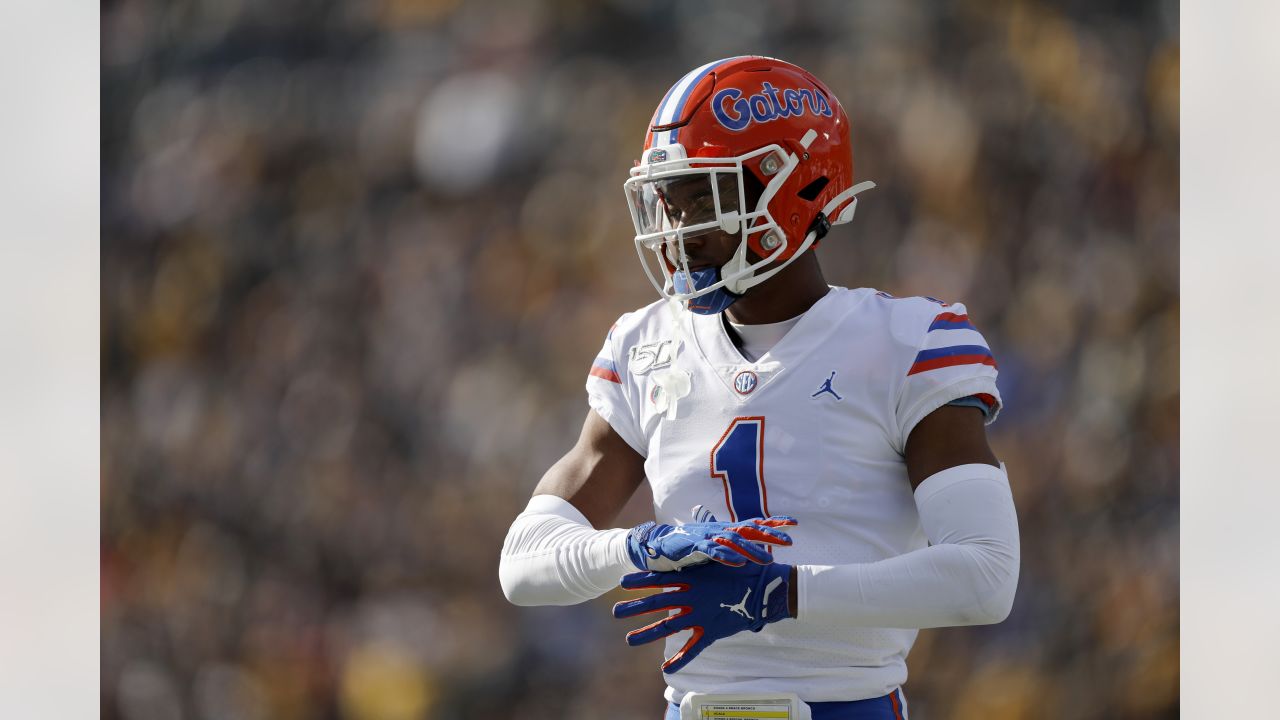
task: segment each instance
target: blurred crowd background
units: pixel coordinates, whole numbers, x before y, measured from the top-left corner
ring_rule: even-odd
[[[543,471],[572,444],[587,409],[582,383],[613,319],[655,298],[636,260],[621,184],[640,149],[647,120],[668,86],[689,69],[714,58],[753,52],[791,60],[826,80],[852,118],[857,178],[876,180],[851,225],[838,228],[819,251],[829,282],[964,301],[997,355],[1006,410],[991,429],[993,446],[1010,468],[1024,536],[1021,585],[1012,616],[1000,626],[922,631],[905,690],[915,719],[1176,717],[1178,686],[1178,331],[1179,51],[1177,2],[638,2],[630,0],[276,0],[106,0],[102,5],[102,571],[101,706],[107,720],[514,718],[658,718],[662,708],[659,647],[628,648],[608,610],[614,594],[578,607],[523,609],[506,604],[496,579],[500,542]],[[642,521],[651,498],[642,489],[618,524]]]

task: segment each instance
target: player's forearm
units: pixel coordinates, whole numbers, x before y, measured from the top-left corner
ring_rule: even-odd
[[[595,598],[616,586],[621,575],[637,570],[627,555],[627,530],[618,529],[597,531],[565,500],[551,495],[537,495],[513,523],[503,547],[499,571],[502,588],[509,601],[522,606],[551,605],[571,605]]]
[[[1016,583],[1016,570],[1009,570],[1006,549],[988,554],[975,548],[942,544],[876,563],[836,566],[800,566],[797,570],[799,582],[799,618],[803,621],[814,621],[871,627],[923,628],[998,623],[1006,617],[1012,605]]]
[[[921,484],[915,495],[922,522],[932,546],[874,563],[833,566],[802,565],[797,568],[798,589],[797,616],[800,620],[859,626],[919,628],[996,623],[1006,618],[1014,600],[1019,568],[1019,543],[1017,521],[1008,482],[1002,470],[983,465],[965,465],[938,473]]]

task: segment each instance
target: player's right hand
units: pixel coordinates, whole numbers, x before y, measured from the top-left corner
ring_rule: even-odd
[[[783,516],[750,519],[736,522],[720,522],[700,506],[694,508],[694,522],[676,526],[647,522],[632,529],[628,537],[628,552],[633,563],[640,570],[667,572],[711,561],[734,567],[741,567],[748,561],[764,565],[774,561],[769,549],[773,546],[791,546],[791,537],[776,528],[797,525],[795,518]]]
[[[712,564],[682,572],[641,572],[625,575],[619,585],[625,589],[657,589],[662,591],[643,598],[616,603],[613,609],[614,618],[626,618],[653,613],[659,614],[661,619],[626,634],[627,643],[635,647],[687,630],[692,631],[684,646],[662,664],[663,673],[677,673],[714,642],[747,630],[758,632],[768,624],[792,617],[788,602],[790,579],[793,566],[781,563],[750,565],[734,568]]]

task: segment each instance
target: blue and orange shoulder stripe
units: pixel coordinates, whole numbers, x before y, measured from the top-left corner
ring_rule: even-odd
[[[998,368],[997,363],[982,335],[972,323],[962,306],[952,307],[944,304],[945,309],[934,316],[927,329],[925,340],[908,372],[908,376],[943,368],[965,365],[983,365]]]
[[[599,356],[594,360],[589,372],[589,376],[597,377],[611,382],[621,384],[621,379],[617,372],[615,364],[612,359],[603,356]]]
[[[612,359],[606,354],[614,333],[620,323],[624,321],[631,313],[624,315],[610,327],[606,337],[606,343],[601,355],[595,358],[589,372],[589,376],[597,377],[612,382],[621,384],[621,379],[617,371],[616,365]]]

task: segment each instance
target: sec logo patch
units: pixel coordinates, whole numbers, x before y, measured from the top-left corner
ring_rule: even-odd
[[[745,395],[749,394],[757,387],[758,381],[758,377],[753,371],[742,371],[734,378],[734,388],[740,394]]]

